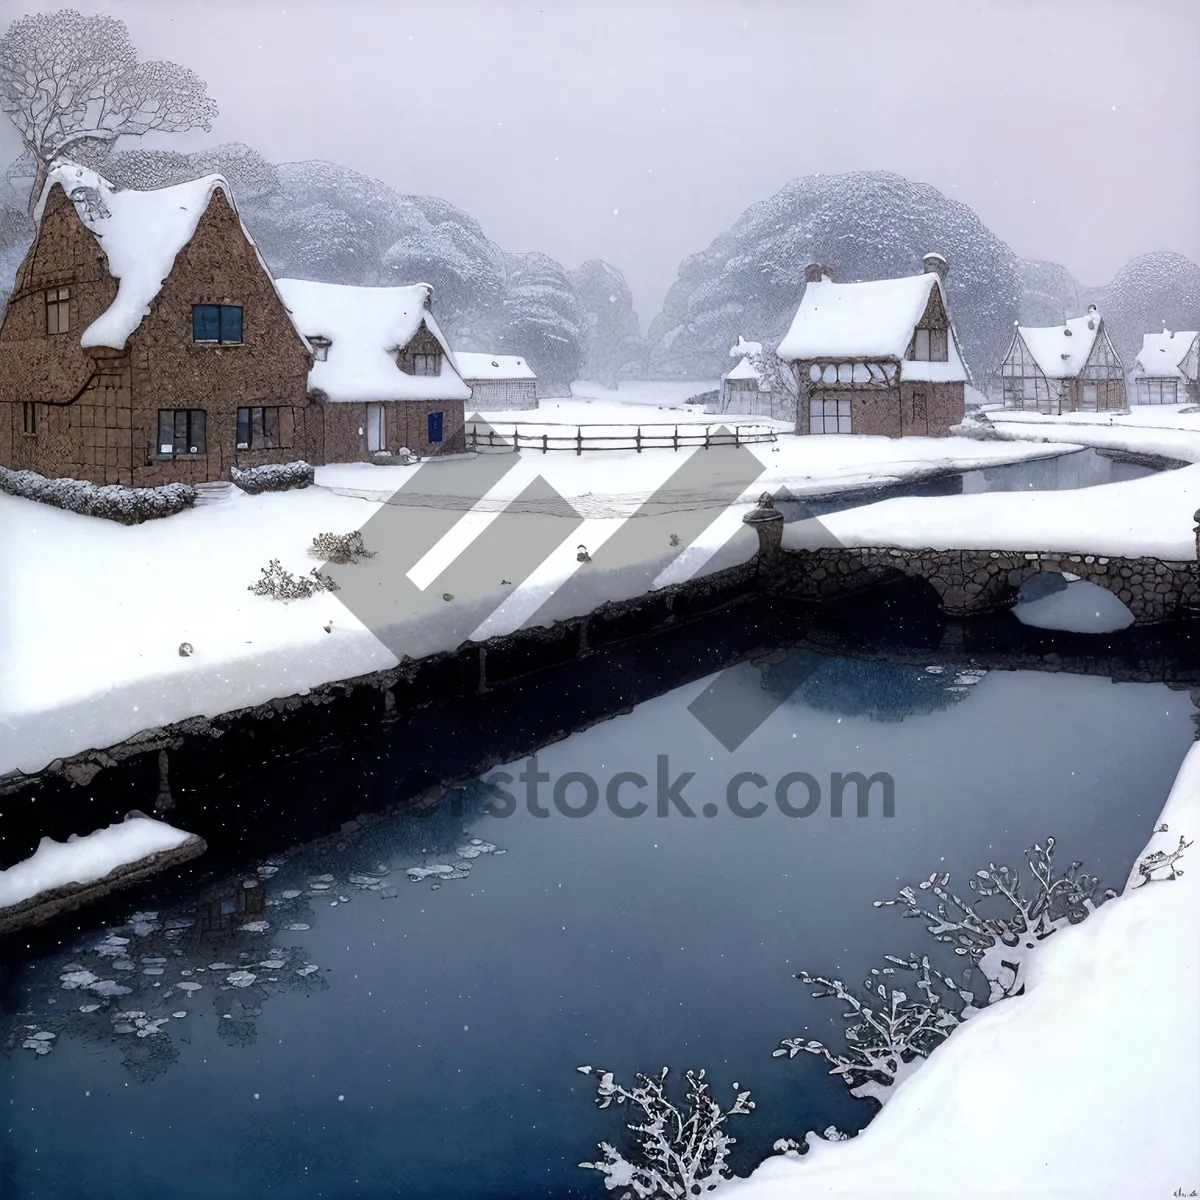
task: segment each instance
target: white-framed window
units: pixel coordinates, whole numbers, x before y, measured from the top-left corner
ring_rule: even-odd
[[[331,345],[331,340],[327,338],[318,336],[313,336],[308,339],[313,352],[315,361],[326,361],[328,357],[328,352]]]
[[[849,398],[815,398],[810,401],[810,434],[848,434],[852,432],[851,423],[851,402]]]
[[[440,374],[441,360],[441,353],[414,353],[413,358],[413,374],[420,376],[436,376]]]
[[[946,329],[937,329],[917,328],[914,335],[913,361],[947,361],[948,351],[948,338]]]
[[[383,405],[378,403],[367,403],[366,408],[366,435],[368,452],[376,452],[383,451],[386,447],[386,413]]]

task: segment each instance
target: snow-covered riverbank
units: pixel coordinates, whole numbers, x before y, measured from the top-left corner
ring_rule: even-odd
[[[0,584],[0,771],[38,771],[57,758],[114,744],[144,730],[196,716],[211,716],[397,665],[395,655],[333,593],[285,604],[252,595],[247,589],[272,557],[300,576],[318,563],[306,551],[316,533],[360,530],[419,468],[351,465],[318,469],[317,488],[251,497],[235,489],[230,501],[129,528],[0,494],[0,549],[10,567]],[[711,496],[705,487],[671,483],[695,454],[719,476],[720,450],[519,455],[485,499],[444,537],[405,630],[388,644],[413,657],[453,648],[474,634],[490,637],[520,627],[528,620],[581,615],[606,600],[631,598],[659,586],[749,560],[757,541],[739,522],[746,505],[763,490],[829,491],[1058,454],[1070,446],[989,442],[968,439],[800,438],[784,434],[779,442],[742,449],[756,457],[762,473],[744,488],[741,506]],[[500,558],[498,572],[475,578],[463,567],[494,519],[540,476],[565,498],[584,521],[543,512],[505,514],[513,558],[535,530],[551,551],[523,583]],[[638,518],[650,533],[609,563],[596,555],[655,492],[657,516]],[[414,531],[432,524],[436,497],[398,509]],[[587,588],[558,591],[580,571],[578,544],[593,555]],[[454,583],[443,586],[440,568],[451,569],[458,554]],[[642,404],[636,414],[660,412],[656,405]]]
[[[1040,1200],[1108,1200],[1192,1194],[1200,1185],[1200,1033],[1195,1001],[1200,981],[1200,875],[1186,855],[1180,877],[1144,885],[1135,867],[1124,892],[1080,924],[1058,933],[1028,960],[1027,994],[991,1007],[965,1024],[909,1079],[862,1133],[846,1142],[827,1142],[810,1134],[807,1156],[770,1158],[747,1180],[732,1182],[718,1193],[729,1200],[806,1200],[814,1196],[846,1200],[949,1200],[964,1196],[1036,1197]],[[1200,751],[1189,752],[1157,825],[1144,853],[1168,852],[1200,833]]]

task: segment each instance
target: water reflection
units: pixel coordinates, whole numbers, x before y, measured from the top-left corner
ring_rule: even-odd
[[[922,923],[871,906],[936,870],[961,876],[1055,834],[1064,854],[1118,887],[1143,843],[1193,735],[1190,696],[1163,686],[1061,674],[973,672],[785,653],[751,666],[749,684],[788,699],[734,752],[728,754],[686,710],[709,681],[692,683],[541,750],[538,765],[551,776],[637,772],[653,782],[659,756],[667,756],[695,817],[654,815],[628,820],[601,807],[586,820],[533,816],[523,804],[504,820],[485,815],[482,784],[430,797],[426,816],[395,814],[349,822],[338,835],[289,853],[232,865],[193,888],[164,886],[137,911],[13,962],[2,994],[7,1052],[0,1089],[10,1099],[0,1171],[3,1200],[77,1195],[79,1178],[106,1180],[106,1193],[130,1197],[425,1197],[599,1197],[603,1183],[579,1168],[601,1138],[619,1138],[623,1114],[597,1114],[580,1063],[603,1063],[627,1080],[638,1070],[705,1068],[718,1094],[738,1080],[758,1105],[739,1131],[733,1162],[740,1173],[767,1154],[776,1139],[830,1126],[853,1132],[874,1114],[808,1054],[793,1062],[771,1058],[780,1038],[802,1030],[833,1045],[843,1034],[836,1007],[811,998],[796,970],[857,981],[885,954],[929,949]],[[724,803],[733,775],[852,771],[895,776],[895,816],[787,818],[773,807],[759,819],[738,819]],[[407,767],[397,758],[362,765],[373,788]]]

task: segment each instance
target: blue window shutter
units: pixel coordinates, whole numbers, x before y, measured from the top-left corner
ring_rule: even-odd
[[[240,306],[221,305],[220,310],[220,341],[226,343],[242,341],[242,319],[243,311]]]
[[[432,412],[428,414],[428,442],[432,444],[441,442],[443,437],[443,412]]]
[[[220,333],[218,305],[193,305],[193,338],[195,342],[210,341],[218,341]]]

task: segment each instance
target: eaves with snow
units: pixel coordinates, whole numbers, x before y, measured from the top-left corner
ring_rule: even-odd
[[[1017,327],[1017,335],[1024,343],[1037,366],[1047,378],[1060,379],[1076,378],[1087,363],[1097,339],[1101,335],[1102,321],[1099,312],[1092,311],[1087,315],[1066,320],[1062,325],[1047,327]]]
[[[326,359],[313,361],[308,387],[322,391],[331,402],[411,400],[467,400],[471,393],[456,369],[454,357],[429,308],[433,288],[425,282],[401,287],[364,287],[285,278],[275,283],[298,329],[306,338],[327,340]],[[410,375],[399,368],[395,357],[424,326],[443,349],[438,376]]]
[[[534,380],[536,376],[529,364],[521,356],[497,355],[476,352],[456,351],[454,357],[460,375],[465,382],[488,381]]]
[[[969,377],[950,321],[946,361],[916,361],[905,358],[916,328],[926,310],[933,287],[939,290],[944,311],[949,315],[944,289],[936,271],[927,271],[922,274],[895,279],[842,283],[825,279],[808,283],[790,328],[776,351],[783,361],[826,360],[833,362],[893,361],[900,364],[901,379],[937,382],[967,382]]]
[[[96,347],[123,349],[146,315],[172,270],[177,255],[192,238],[215,192],[221,190],[233,211],[237,211],[231,187],[222,175],[213,174],[172,186],[146,190],[118,187],[94,171],[75,162],[63,161],[50,170],[33,215],[39,227],[50,190],[58,184],[75,205],[78,216],[105,254],[109,274],[119,282],[114,302],[81,332],[80,344],[84,349]],[[243,224],[242,231],[268,279],[272,275]]]

